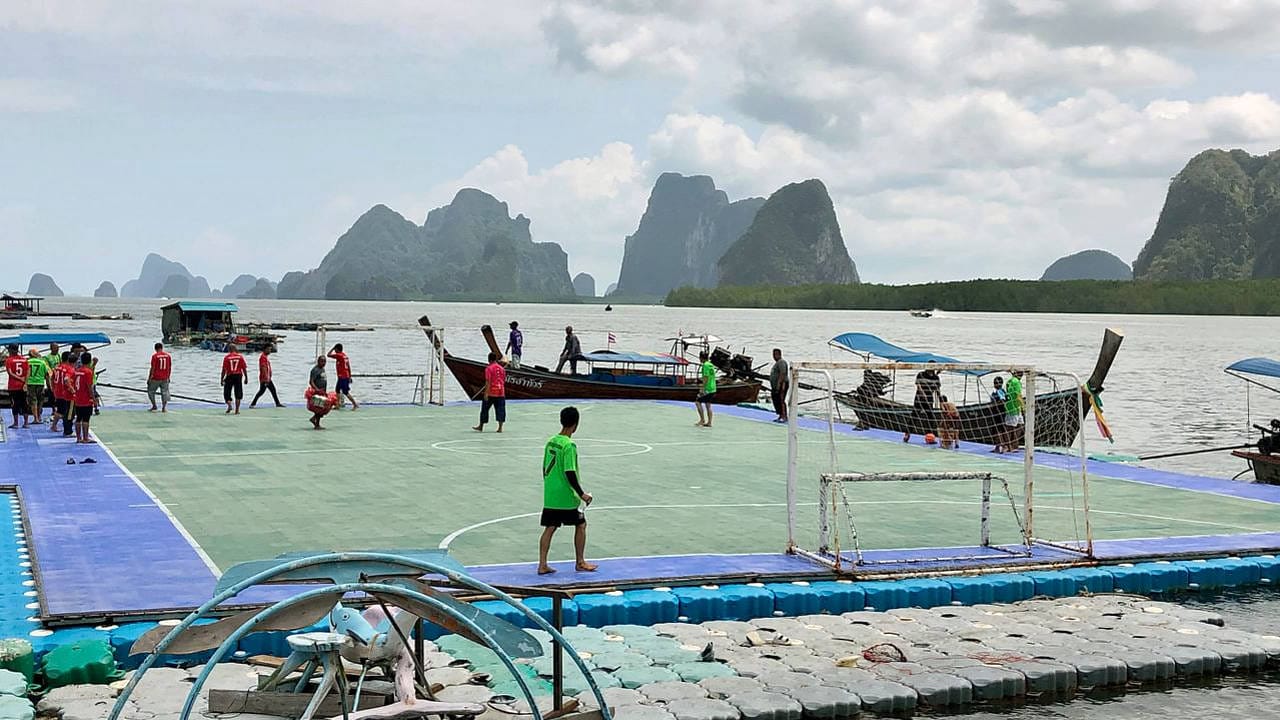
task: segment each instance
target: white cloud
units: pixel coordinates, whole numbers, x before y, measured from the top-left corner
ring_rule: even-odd
[[[569,159],[540,170],[532,170],[523,152],[514,145],[506,145],[457,178],[439,184],[427,194],[428,206],[414,221],[421,222],[426,209],[447,204],[460,187],[473,187],[486,191],[508,204],[512,214],[521,213],[532,219],[531,234],[536,242],[557,242],[569,253],[570,273],[591,272],[601,290],[616,278],[621,262],[623,236],[633,232],[644,209],[649,189],[646,168],[628,144],[616,142],[606,145],[593,155]]]
[[[31,113],[42,113],[64,111],[76,107],[77,103],[75,97],[69,93],[57,88],[55,84],[23,78],[0,78],[0,112]]]

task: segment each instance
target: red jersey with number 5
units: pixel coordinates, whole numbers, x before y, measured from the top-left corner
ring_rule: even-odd
[[[8,382],[7,389],[11,391],[18,390],[25,390],[27,380],[29,373],[29,366],[26,358],[16,355],[9,355],[5,361],[5,368],[8,374]]]

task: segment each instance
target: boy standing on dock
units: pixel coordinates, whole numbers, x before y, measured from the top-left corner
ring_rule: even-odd
[[[715,367],[709,360],[709,353],[704,349],[699,355],[702,386],[695,400],[695,404],[699,417],[699,421],[696,425],[700,427],[711,427],[713,418],[712,404],[717,388]],[[703,409],[705,405],[705,417]]]
[[[1021,445],[1022,428],[1024,423],[1023,414],[1024,401],[1023,396],[1022,374],[1021,370],[1014,370],[1005,385],[1006,400],[1005,405],[1005,435],[1006,439],[1003,445],[1003,453],[1015,452]]]
[[[337,377],[336,390],[339,398],[338,403],[339,410],[343,407],[344,399],[350,400],[353,411],[358,409],[358,404],[350,392],[352,377],[349,359],[343,350],[343,345],[338,342],[328,354],[329,357],[335,360],[335,369]]]
[[[61,393],[56,405],[58,414],[62,421],[63,437],[72,437],[74,430],[74,379],[77,368],[72,353],[68,351],[63,353],[54,378],[55,386],[55,393]]]
[[[586,532],[586,516],[579,506],[589,506],[593,499],[591,494],[583,491],[579,481],[576,444],[571,440],[579,425],[579,411],[574,407],[565,407],[560,412],[561,431],[545,444],[543,462],[544,500],[540,523],[543,528],[539,544],[538,574],[543,575],[555,572],[548,564],[548,556],[552,538],[560,525],[569,525],[575,528],[574,538],[576,570],[584,572],[595,571],[598,566],[585,560]]]
[[[19,427],[18,420],[21,415],[23,428],[29,427],[28,404],[26,394],[27,380],[29,373],[28,361],[22,356],[18,344],[10,344],[7,348],[8,354],[5,360],[4,367],[8,377],[7,387],[10,398],[13,422],[9,427],[15,429]]]
[[[80,365],[75,369],[72,377],[74,414],[76,442],[82,444],[95,442],[89,436],[90,422],[93,416],[94,404],[94,379],[93,358],[89,352],[84,352],[80,357]]]
[[[223,389],[224,400],[227,406],[226,414],[232,414],[232,399],[234,394],[234,413],[239,415],[241,402],[243,398],[243,388],[247,378],[247,363],[245,358],[239,353],[236,344],[229,344],[227,353],[224,357],[220,378]]]
[[[255,408],[258,401],[265,392],[269,391],[277,408],[284,407],[278,398],[277,392],[272,377],[272,367],[269,355],[276,352],[275,345],[268,345],[263,348],[258,361],[259,367],[259,379],[260,387],[249,405],[251,409]]]
[[[488,422],[490,407],[494,409],[498,425],[496,433],[501,433],[506,419],[505,406],[505,371],[499,361],[499,355],[491,351],[488,355],[489,363],[485,371],[485,383],[479,424],[472,429],[478,432],[483,432],[484,425]]]
[[[172,357],[165,351],[162,343],[157,342],[154,346],[154,352],[151,358],[147,387],[147,393],[151,406],[149,412],[157,411],[156,398],[157,390],[161,397],[161,413],[167,413],[167,404],[170,398],[170,382],[172,366]]]

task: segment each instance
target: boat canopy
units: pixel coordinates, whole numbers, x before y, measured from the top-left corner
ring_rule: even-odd
[[[962,361],[951,357],[928,352],[915,351],[900,347],[868,333],[851,332],[838,335],[830,340],[829,344],[859,355],[879,357],[894,362],[919,363],[935,362],[940,363],[959,363],[975,361]],[[993,371],[971,370],[957,371],[970,376],[981,376]]]
[[[238,308],[234,303],[226,302],[198,301],[179,301],[162,307],[162,310],[172,309],[176,307],[184,312],[238,312]]]
[[[1240,360],[1227,367],[1225,371],[1277,378],[1280,378],[1280,361],[1264,357],[1254,357]]]
[[[649,352],[640,352],[605,350],[598,350],[584,355],[581,358],[594,363],[604,363],[608,362],[652,365],[675,366],[687,365],[690,361],[670,354]]]
[[[105,333],[69,332],[54,332],[25,332],[10,336],[0,337],[0,346],[15,344],[20,346],[45,345],[52,343],[71,345],[78,343],[85,345],[104,345],[112,343],[110,339]]]

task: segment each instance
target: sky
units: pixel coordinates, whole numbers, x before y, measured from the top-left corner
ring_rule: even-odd
[[[88,294],[104,279],[119,285],[136,276],[146,252],[160,252],[220,287],[242,272],[277,279],[287,271],[313,268],[360,214],[380,202],[418,223],[463,187],[479,187],[531,219],[534,240],[559,242],[569,254],[570,273],[590,272],[601,290],[617,278],[625,236],[635,231],[655,178],[664,171],[710,175],[733,199],[767,195],[785,184],[817,176],[829,187],[847,246],[864,281],[898,283],[985,277],[1035,278],[1059,255],[1102,247],[1131,262],[1153,229],[1169,180],[1196,153],[1212,146],[1270,153],[1280,142],[1280,0],[828,0],[586,0],[457,2],[310,0],[304,3],[266,0],[5,0],[0,12],[0,288],[25,290],[31,272],[48,272],[70,294]]]

